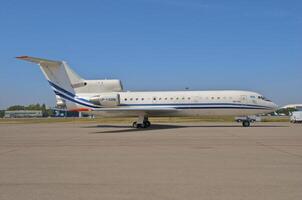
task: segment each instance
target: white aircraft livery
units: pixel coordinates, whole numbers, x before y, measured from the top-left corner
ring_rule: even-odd
[[[133,127],[138,128],[148,128],[151,124],[147,117],[154,116],[222,116],[228,115],[231,116],[245,116],[246,118],[242,123],[245,127],[250,125],[251,121],[248,116],[265,113],[269,113],[277,109],[277,105],[257,92],[231,90],[211,91],[179,91],[133,92],[123,91],[121,80],[85,80],[78,75],[69,67],[65,61],[60,61],[50,60],[26,56],[21,56],[17,58],[38,64],[53,90],[56,96],[57,102],[57,106],[72,111],[78,111],[98,116],[113,116],[138,117],[137,121],[133,122]]]

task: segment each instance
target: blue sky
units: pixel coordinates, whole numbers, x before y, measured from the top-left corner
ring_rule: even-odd
[[[205,1],[189,0],[131,0],[43,1],[32,1],[2,0],[0,8],[0,109],[15,104],[45,103],[54,106],[54,95],[37,66],[14,59],[15,56],[26,55],[67,61],[74,70],[86,79],[118,78],[122,80],[126,90],[181,90],[188,86],[191,90],[240,89],[256,91],[264,94],[279,104],[302,103],[302,11],[302,1],[296,0],[239,0],[221,1],[209,0]]]

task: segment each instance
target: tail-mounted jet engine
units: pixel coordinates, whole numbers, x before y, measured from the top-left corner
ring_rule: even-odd
[[[66,101],[59,96],[56,95],[56,107],[60,109],[65,109],[67,105],[66,106]]]
[[[120,95],[116,93],[108,93],[110,94],[105,94],[99,95],[92,97],[88,100],[91,100],[89,101],[97,105],[100,105],[106,107],[114,107],[120,105]]]
[[[122,82],[119,80],[82,80],[84,81],[72,84],[72,86],[75,90],[76,93],[100,93],[115,92],[119,92],[123,91],[123,89]]]

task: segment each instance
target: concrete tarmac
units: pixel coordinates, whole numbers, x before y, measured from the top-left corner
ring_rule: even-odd
[[[188,199],[232,200],[243,199],[302,200],[302,124],[276,123],[260,123],[248,128],[244,128],[235,123],[222,123],[166,124],[156,125],[149,129],[140,130],[132,129],[125,125],[101,125],[85,123],[54,123],[50,124],[0,124],[0,200],[34,200],[65,199],[69,200],[81,199],[85,200],[90,199],[148,199],[177,199],[181,200]]]

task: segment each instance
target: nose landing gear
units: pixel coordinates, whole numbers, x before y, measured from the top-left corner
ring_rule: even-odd
[[[242,126],[244,127],[248,127],[252,124],[250,123],[256,122],[257,118],[256,120],[256,116],[245,116],[241,117],[236,117],[235,120],[240,123],[242,123]]]
[[[242,122],[242,126],[245,127],[249,127],[250,125],[250,121],[246,120]]]

